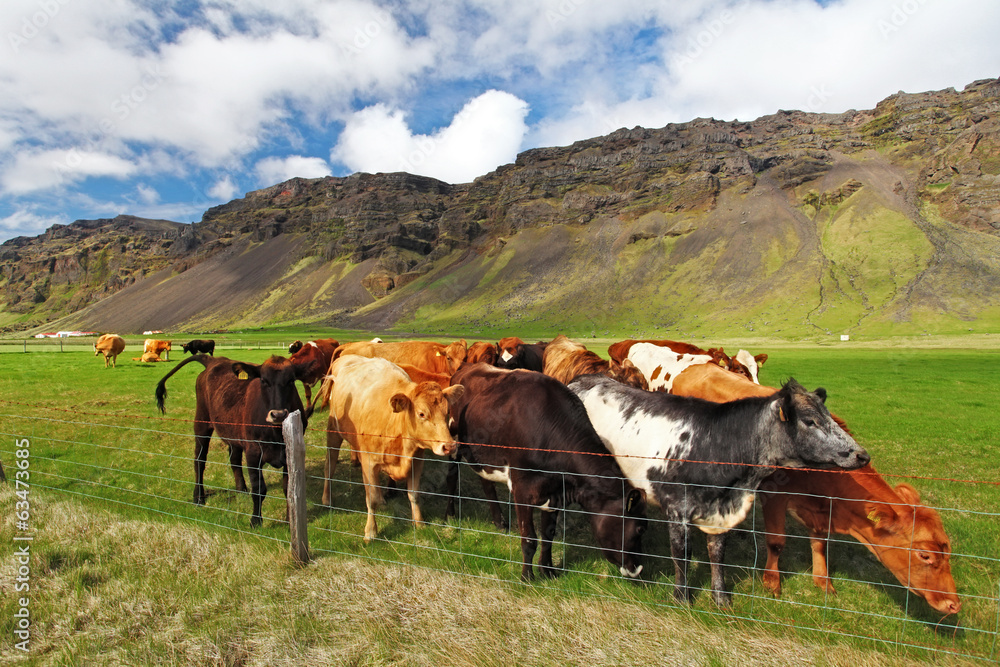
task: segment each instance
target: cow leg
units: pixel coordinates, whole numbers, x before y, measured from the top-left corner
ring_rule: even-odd
[[[813,580],[814,584],[828,594],[835,594],[836,592],[830,580],[827,565],[826,552],[829,536],[826,532],[811,531],[810,536],[810,542],[812,554],[812,564]]]
[[[509,530],[509,525],[501,509],[496,489],[495,483],[485,479],[480,478],[484,494],[486,497],[494,525],[500,530],[506,532]]]
[[[195,483],[193,497],[193,502],[198,505],[205,505],[206,495],[203,480],[210,440],[214,430],[211,424],[200,411],[196,410],[194,429],[195,442],[194,463]]]
[[[407,478],[407,493],[411,508],[411,513],[414,524],[420,526],[424,525],[420,508],[418,503],[419,491],[419,486],[424,460],[421,452],[418,451],[412,460],[410,473]]]
[[[364,538],[366,544],[371,542],[377,536],[377,526],[375,518],[375,512],[384,502],[382,491],[378,484],[378,473],[370,456],[365,455],[361,457],[361,467],[366,496],[367,516]]]
[[[707,535],[708,552],[710,561],[711,577],[713,593],[713,599],[719,607],[732,607],[731,595],[726,589],[724,575],[724,568],[727,533],[723,533]]]
[[[547,510],[543,509],[540,514],[541,546],[539,558],[539,567],[541,575],[548,578],[555,578],[558,574],[553,564],[552,557],[552,543],[557,529],[559,512],[558,510]]]
[[[786,543],[786,515],[789,496],[783,495],[777,495],[773,496],[765,495],[763,503],[763,513],[767,550],[767,559],[762,577],[762,584],[778,598],[781,594],[781,583],[779,565],[779,560]]]
[[[338,425],[335,418],[332,414],[328,419],[327,430],[327,446],[324,470],[324,486],[322,498],[322,504],[330,507],[332,499],[332,490],[331,486],[333,477],[337,467],[339,452],[343,442],[343,437],[338,431]]]
[[[690,527],[684,520],[677,517],[669,518],[669,532],[671,548],[671,553],[675,568],[675,586],[674,597],[681,602],[690,602],[692,598],[692,593],[687,584],[687,577],[690,560]]]
[[[243,473],[243,450],[241,447],[229,444],[229,460],[234,479],[234,486],[237,491],[246,493],[247,489]]]
[[[449,461],[446,477],[446,494],[448,497],[445,513],[445,520],[452,516],[455,516],[455,498],[457,493],[461,462],[456,458]]]
[[[514,492],[514,499],[521,538],[522,558],[522,572],[521,577],[523,581],[530,582],[534,577],[532,563],[537,547],[537,542],[533,518],[533,507],[525,502]]]
[[[259,451],[253,452],[247,450],[247,464],[249,469],[253,507],[250,523],[253,528],[259,527],[262,523],[262,516],[261,512],[262,502],[267,492],[266,484],[262,473],[263,461]]]
[[[305,396],[305,408],[304,412],[307,416],[311,416],[312,412],[311,385],[303,383],[304,392]]]

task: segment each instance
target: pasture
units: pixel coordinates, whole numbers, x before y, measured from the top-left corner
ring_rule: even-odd
[[[462,470],[458,519],[444,520],[446,462],[430,457],[424,471],[422,503],[427,527],[412,526],[405,494],[391,498],[379,516],[380,537],[367,547],[362,542],[365,506],[360,474],[342,450],[331,508],[320,506],[326,417],[317,411],[306,430],[310,544],[314,563],[299,570],[290,563],[279,472],[265,468],[268,489],[262,529],[249,529],[250,497],[235,492],[224,446],[214,438],[204,480],[212,492],[205,507],[192,505],[194,379],[202,367],[192,363],[168,381],[167,414],[156,412],[152,388],[184,356],[176,349],[168,363],[139,364],[132,339],[115,369],[106,369],[91,347],[39,348],[11,344],[0,355],[0,460],[13,480],[15,441],[29,440],[31,528],[36,534],[31,572],[32,654],[40,665],[101,660],[126,663],[259,664],[315,660],[359,664],[665,663],[734,664],[824,664],[975,663],[999,658],[1000,482],[997,472],[1000,423],[995,414],[1000,376],[997,350],[848,347],[769,346],[760,381],[773,386],[792,376],[808,388],[826,387],[829,408],[845,420],[889,484],[911,483],[927,505],[939,509],[953,547],[952,569],[964,607],[958,616],[942,619],[921,598],[907,592],[856,540],[838,536],[828,551],[837,595],[826,595],[811,584],[808,540],[796,523],[782,560],[784,595],[776,601],[761,586],[759,572],[766,557],[759,508],[731,535],[726,578],[735,597],[732,610],[719,610],[710,599],[706,564],[697,565],[691,582],[701,589],[690,608],[674,604],[668,542],[661,512],[651,507],[642,583],[627,582],[598,554],[588,520],[572,507],[562,516],[553,553],[563,575],[528,585],[519,583],[520,539],[493,528],[476,477]],[[20,532],[8,511],[0,532],[5,557],[0,565],[0,627],[8,639],[15,628],[13,538]],[[217,354],[258,363],[272,353],[288,354],[273,343],[240,341]],[[17,502],[12,482],[1,491],[5,508]],[[606,358],[607,342],[580,340]],[[706,561],[704,539],[695,537],[694,556]],[[3,660],[19,656],[5,639]],[[336,332],[345,340],[365,339],[365,335]]]

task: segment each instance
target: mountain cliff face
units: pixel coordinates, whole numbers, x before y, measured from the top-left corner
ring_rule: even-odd
[[[955,91],[892,95],[873,110],[828,114],[783,111],[749,122],[701,119],[657,129],[625,129],[566,147],[535,149],[470,184],[453,185],[408,174],[356,174],[345,178],[293,179],[206,211],[201,222],[189,225],[124,217],[55,227],[36,239],[17,238],[0,246],[0,324],[22,327],[63,315],[59,325],[108,330],[201,329],[289,322],[372,328],[412,327],[446,330],[670,331],[716,335],[769,334],[792,337],[832,332],[879,334],[992,330],[1000,321],[1000,80],[985,80]]]

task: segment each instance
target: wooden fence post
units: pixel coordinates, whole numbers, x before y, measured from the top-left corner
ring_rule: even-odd
[[[286,461],[288,473],[288,493],[287,497],[290,532],[290,544],[293,557],[298,564],[305,564],[309,562],[309,553],[305,488],[305,452],[304,433],[300,411],[296,410],[287,416],[282,425],[283,438],[286,445]]]

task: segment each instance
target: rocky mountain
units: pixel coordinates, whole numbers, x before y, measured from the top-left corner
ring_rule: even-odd
[[[201,222],[189,225],[127,217],[57,226],[38,237],[13,239],[0,246],[0,326],[23,328],[38,324],[129,332],[151,328],[197,330],[279,323],[317,324],[374,329],[402,327],[447,331],[674,332],[711,335],[770,334],[785,337],[851,332],[865,334],[992,331],[1000,321],[1000,80],[983,80],[958,90],[892,95],[871,110],[829,114],[783,111],[748,122],[700,119],[656,129],[635,128],[561,147],[535,149],[469,184],[453,185],[409,174],[355,174],[345,178],[293,179],[206,211]]]

